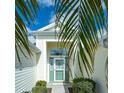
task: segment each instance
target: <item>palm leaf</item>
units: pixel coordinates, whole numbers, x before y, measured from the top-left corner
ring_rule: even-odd
[[[104,2],[107,8],[107,0],[106,0],[102,2],[101,0],[54,0],[55,5],[56,21],[55,21],[57,26],[60,28],[59,40],[61,40],[61,42],[64,42],[64,46],[69,45],[69,42],[71,42],[70,46],[69,47],[69,51],[68,53],[69,59],[73,58],[73,64],[77,61],[76,57],[78,58],[78,62],[80,71],[82,74],[82,76],[84,76],[84,72],[82,69],[81,63],[82,65],[90,78],[94,70],[94,59],[95,53],[98,47],[99,42],[98,35],[97,36],[98,30],[102,36],[103,30],[103,28],[107,28],[107,24],[104,15],[104,10],[102,6],[102,3]]]
[[[21,51],[24,56],[27,56],[23,53],[26,53],[22,50],[25,50],[22,48],[26,48],[25,49],[28,53],[31,57],[31,53],[32,54],[30,49],[29,46],[29,42],[27,37],[28,33],[26,26],[25,22],[26,23],[27,22],[30,26],[31,22],[32,24],[34,20],[37,15],[37,12],[39,8],[38,5],[37,0],[15,0],[15,6],[16,4],[15,9],[15,43],[16,53],[20,63],[21,61],[19,55],[19,50]]]

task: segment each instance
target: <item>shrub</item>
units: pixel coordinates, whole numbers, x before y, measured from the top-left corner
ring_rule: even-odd
[[[32,88],[32,93],[47,93],[47,88],[39,86],[36,86]]]
[[[37,80],[35,87],[32,88],[32,93],[47,93],[46,82],[47,81],[40,80],[38,82]]]
[[[39,86],[46,87],[46,81],[40,80],[36,82],[36,86]]]
[[[95,93],[95,83],[92,79],[86,78],[77,78],[73,79],[73,87],[74,93],[80,93],[78,92],[83,91],[85,93]]]

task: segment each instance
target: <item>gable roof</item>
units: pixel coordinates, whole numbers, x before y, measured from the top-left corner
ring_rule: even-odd
[[[55,35],[55,33],[58,34],[59,33],[59,29],[58,28],[56,29],[55,30],[56,26],[55,28],[55,23],[51,23],[53,24],[50,24],[44,27],[37,30],[32,31],[32,35],[35,36],[45,36],[50,35],[48,36],[52,35]]]

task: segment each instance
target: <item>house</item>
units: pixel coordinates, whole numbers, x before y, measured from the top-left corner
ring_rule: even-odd
[[[32,54],[31,58],[29,55],[25,49],[26,48],[23,48],[20,44],[20,46],[23,50],[24,54],[20,51],[18,47],[17,47],[20,59],[20,62],[16,54],[15,55],[15,93],[22,93],[24,91],[30,91],[34,86],[36,82],[36,66],[38,62],[41,52],[37,47],[30,42],[29,45],[29,46],[31,50]]]
[[[76,75],[80,76],[80,72],[78,68],[79,68],[77,64],[73,65],[70,61],[68,65],[67,62],[68,58],[67,54],[68,50],[68,46],[66,47],[61,48],[58,46],[60,46],[64,43],[60,42],[58,43],[59,28],[55,30],[55,23],[53,23],[49,25],[40,29],[35,31],[32,33],[36,40],[36,45],[40,50],[42,53],[40,56],[38,63],[36,67],[36,80],[43,80],[47,81],[47,86],[51,88],[52,88],[52,93],[69,93],[68,88],[69,87],[71,87],[70,83],[75,76],[75,72],[76,74]],[[107,48],[103,46],[103,44],[107,45],[107,38],[105,33],[103,40],[100,40],[100,44],[96,53],[95,58],[95,65],[94,69],[93,78],[97,84],[96,85],[96,89],[98,93],[107,93],[106,81],[105,76],[105,64],[108,54],[108,50]],[[71,73],[70,71],[71,69]],[[69,65],[69,68],[68,66]]]

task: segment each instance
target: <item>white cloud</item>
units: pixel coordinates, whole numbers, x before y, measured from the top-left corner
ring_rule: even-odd
[[[49,21],[49,23],[51,23],[55,22],[55,15],[53,15]]]
[[[37,19],[36,21],[35,19],[33,22],[34,25],[37,25],[38,23]]]
[[[40,4],[42,4],[46,6],[47,7],[53,6],[53,0],[38,0]]]
[[[52,11],[50,15],[50,18],[49,23],[51,23],[55,22],[56,15],[55,15],[53,11]]]

